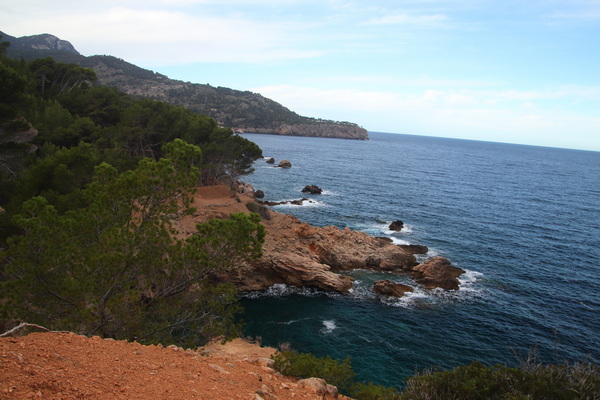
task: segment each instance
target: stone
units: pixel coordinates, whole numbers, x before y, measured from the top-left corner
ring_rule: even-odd
[[[256,190],[254,193],[254,197],[258,199],[261,199],[265,197],[265,193],[261,190]]]
[[[278,165],[279,168],[291,168],[292,166],[291,162],[287,160],[281,160]]]
[[[420,255],[425,254],[429,251],[427,246],[411,244],[406,245],[402,244],[403,245],[397,245],[400,247],[405,251],[410,254],[418,254]]]
[[[316,395],[323,396],[329,396],[334,398],[338,398],[338,390],[335,386],[328,384],[324,379],[318,378],[310,377],[312,378],[302,379],[296,383],[301,387],[306,388],[315,392]]]
[[[300,191],[304,193],[317,194],[322,194],[322,189],[320,188],[316,185],[307,185]]]
[[[406,292],[412,292],[415,290],[410,286],[393,282],[390,280],[379,280],[374,283],[373,287],[373,291],[378,294],[386,296],[399,297],[397,298],[403,297]]]
[[[270,164],[274,164],[275,163],[275,159],[272,157],[271,157],[267,159],[266,162],[266,163]]]
[[[412,274],[417,278],[416,282],[424,286],[429,289],[440,288],[448,290],[458,290],[460,283],[458,277],[466,272],[460,268],[453,266],[449,260],[443,257],[436,256],[438,257],[433,257],[418,265],[412,268]]]
[[[403,221],[399,220],[395,220],[397,221],[393,221],[389,226],[389,229],[395,231],[400,231],[402,230],[404,225]]]

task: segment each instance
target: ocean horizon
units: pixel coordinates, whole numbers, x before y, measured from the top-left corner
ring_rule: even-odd
[[[348,273],[357,279],[352,293],[344,295],[277,285],[264,292],[247,294],[243,297],[245,334],[261,338],[263,344],[275,346],[288,342],[295,350],[342,359],[349,356],[360,380],[401,387],[406,377],[426,368],[450,368],[477,360],[489,364],[500,363],[514,365],[534,349],[542,362],[600,361],[600,289],[600,152],[377,132],[371,132],[369,141],[243,134],[262,148],[264,156],[290,160],[292,169],[275,168],[262,160],[255,161],[255,172],[243,179],[266,193],[265,200],[280,201],[309,197],[311,201],[301,206],[288,205],[272,207],[316,226],[335,225],[391,238],[395,243],[428,245],[429,253],[421,259],[441,255],[465,271],[459,291],[427,290],[417,286],[409,276],[358,270]],[[383,298],[371,292],[371,282],[384,278],[414,286],[415,291],[400,299]],[[322,195],[307,195],[300,190],[311,183],[325,190]],[[389,223],[398,219],[406,224],[401,232],[389,231]]]

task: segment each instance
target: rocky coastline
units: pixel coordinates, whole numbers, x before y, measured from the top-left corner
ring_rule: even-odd
[[[215,280],[233,283],[240,292],[258,291],[265,290],[276,284],[284,284],[290,286],[315,288],[321,290],[347,293],[352,290],[354,279],[344,273],[351,270],[363,269],[409,275],[414,278],[414,284],[430,289],[459,290],[459,276],[465,271],[454,266],[445,258],[435,257],[420,264],[414,255],[428,252],[425,246],[403,246],[393,244],[390,239],[374,237],[360,231],[354,231],[348,228],[342,229],[334,226],[316,227],[304,222],[293,216],[279,213],[258,203],[248,185],[240,185],[240,192],[232,191],[227,186],[200,187],[192,204],[198,211],[192,216],[182,215],[175,225],[184,237],[194,233],[196,223],[215,218],[225,218],[232,212],[256,212],[260,214],[267,233],[263,248],[264,254],[261,258],[231,271],[222,272],[214,276]],[[390,295],[407,292],[394,290],[379,294]]]

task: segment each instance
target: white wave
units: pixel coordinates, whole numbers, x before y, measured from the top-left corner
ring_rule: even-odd
[[[301,205],[287,203],[285,204],[279,204],[271,207],[283,208],[287,208],[308,207],[320,207],[327,206],[325,202],[309,199],[307,199],[302,201]],[[294,201],[298,199],[293,199],[295,200],[282,200],[285,201]]]
[[[331,334],[336,328],[337,330],[337,326],[334,320],[325,320],[322,322],[324,327],[319,331],[322,334]]]
[[[461,284],[468,284],[473,283],[484,276],[484,274],[480,272],[472,270],[465,270],[465,273],[459,277],[459,280]]]
[[[398,245],[409,245],[412,244],[408,241],[401,239],[392,236],[391,239],[393,244]]]
[[[281,325],[289,325],[303,321],[309,320],[311,318],[304,318],[300,319],[290,320],[288,321],[274,322],[274,324]]]
[[[247,292],[240,296],[247,298],[256,299],[263,297],[283,297],[291,295],[296,294],[304,296],[314,296],[323,293],[315,289],[303,287],[289,286],[285,284],[275,284],[262,291]]]

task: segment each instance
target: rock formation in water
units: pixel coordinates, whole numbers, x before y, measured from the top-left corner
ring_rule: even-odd
[[[445,258],[441,257],[434,257],[427,260],[421,264],[412,268],[411,270],[413,275],[417,278],[416,282],[423,285],[428,289],[439,288],[450,290],[458,290],[460,282],[459,283],[458,277],[466,272],[460,268],[451,265],[451,262]]]
[[[389,229],[395,231],[400,231],[403,229],[404,225],[403,221],[399,220],[395,220],[397,221],[393,221],[389,226]]]
[[[291,168],[292,166],[291,162],[287,160],[282,160],[278,163],[278,167],[281,168]]]
[[[317,194],[322,194],[323,190],[316,185],[307,185],[300,191],[304,193]]]

